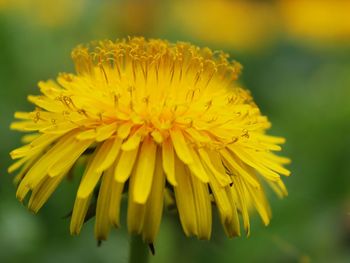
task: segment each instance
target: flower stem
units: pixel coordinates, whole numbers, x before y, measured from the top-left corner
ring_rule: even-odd
[[[147,263],[149,260],[149,255],[148,246],[144,243],[143,242],[141,236],[137,235],[133,235],[132,237],[131,235],[130,250],[129,259],[129,263]]]

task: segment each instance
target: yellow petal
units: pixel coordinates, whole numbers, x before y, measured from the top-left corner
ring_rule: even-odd
[[[123,143],[121,148],[122,148],[123,151],[130,151],[135,149],[138,148],[141,141],[141,135],[137,132],[132,135]]]
[[[292,161],[288,158],[279,156],[274,154],[270,152],[265,152],[260,154],[263,156],[263,157],[279,164],[285,165],[286,164],[290,164],[291,162]]]
[[[42,135],[38,133],[33,133],[31,134],[23,135],[21,139],[21,142],[25,144],[31,143],[36,139],[37,139]]]
[[[162,152],[163,168],[165,173],[166,173],[168,181],[174,186],[178,185],[177,184],[175,176],[175,166],[174,151],[173,146],[170,140],[167,140],[163,142],[162,147]]]
[[[134,188],[135,177],[135,173],[133,173],[130,178],[129,183],[129,194],[128,199],[127,220],[127,224],[128,232],[131,234],[141,234],[143,226],[146,206],[145,204],[136,203],[134,200],[133,196]]]
[[[117,136],[122,139],[123,139],[127,138],[130,132],[131,128],[133,125],[132,123],[128,122],[122,124],[118,127]]]
[[[240,236],[241,235],[240,224],[237,209],[237,207],[235,203],[235,200],[232,193],[232,188],[230,187],[225,187],[226,193],[230,202],[232,211],[232,215],[231,219],[227,220],[222,220],[222,223],[224,227],[225,233],[230,237]],[[245,217],[247,216],[245,215],[244,215]]]
[[[204,169],[200,159],[199,158],[199,157],[195,150],[191,148],[189,148],[189,150],[193,159],[193,162],[190,164],[188,166],[191,171],[196,177],[202,181],[202,182],[207,183],[209,182],[209,178],[205,169]]]
[[[221,186],[217,179],[212,172],[209,171],[210,180],[209,184],[214,196],[215,202],[218,208],[221,217],[223,221],[228,221],[232,219],[233,213],[231,206],[230,201],[228,198],[225,188]]]
[[[288,176],[292,173],[291,172],[280,165],[280,164],[273,161],[269,159],[262,157],[261,157],[259,162],[263,165],[272,170],[278,173],[283,175]]]
[[[199,149],[198,151],[202,160],[212,173],[215,177],[218,182],[219,182],[221,186],[226,186],[231,183],[231,180],[229,176],[225,173],[219,172],[213,165],[210,156],[207,151],[203,149]],[[213,153],[212,155],[214,155]]]
[[[77,235],[80,233],[82,225],[83,225],[85,217],[89,207],[92,194],[91,194],[84,198],[81,198],[77,197],[75,201],[71,220],[70,225],[70,233],[73,235]]]
[[[34,188],[30,198],[28,206],[30,210],[36,213],[38,212],[40,208],[44,205],[49,198],[56,189],[61,182],[65,176],[67,171],[64,171],[64,172],[54,178],[50,178],[48,175],[37,187]]]
[[[183,134],[180,130],[174,129],[176,130],[170,130],[170,134],[171,138],[173,144],[177,155],[181,161],[187,164],[189,164],[193,162],[193,159],[191,153],[189,149],[188,142],[186,142],[186,141]]]
[[[61,112],[64,110],[63,105],[59,104],[52,100],[46,97],[42,96],[37,96],[29,95],[28,98],[29,101],[35,104],[41,108],[46,110],[50,112]]]
[[[227,192],[230,193],[231,204],[233,205],[236,201],[238,203],[241,210],[241,212],[243,219],[243,223],[247,236],[251,235],[250,234],[250,224],[249,219],[248,204],[246,198],[247,194],[241,182],[240,178],[234,176],[232,177],[233,181],[233,186],[228,189],[231,189]]]
[[[119,222],[120,208],[122,195],[123,191],[124,183],[120,183],[116,182],[113,177],[113,179],[110,185],[110,190],[111,194],[110,199],[110,203],[108,215],[111,223],[112,224],[116,227],[119,227],[120,223]],[[114,178],[114,173],[113,176]]]
[[[35,123],[32,121],[17,121],[19,122],[15,122],[11,123],[10,128],[10,129],[14,130],[23,131],[37,131],[47,127],[49,125],[45,122],[46,123]]]
[[[186,129],[186,131],[191,137],[197,141],[202,143],[206,143],[210,142],[210,138],[205,134],[200,132],[193,128],[188,128],[190,129]]]
[[[42,134],[31,142],[30,144],[23,146],[14,150],[10,153],[12,159],[15,159],[24,157],[29,155],[29,156],[33,155],[36,151],[41,150],[43,149],[61,136],[62,135]]]
[[[157,147],[153,140],[149,137],[144,139],[144,140],[140,150],[139,157],[136,168],[134,183],[133,194],[134,201],[137,203],[144,204],[147,200],[151,189],[154,171],[155,165],[155,160]]]
[[[111,139],[108,142],[110,145],[109,151],[106,154],[103,161],[102,161],[97,169],[97,172],[103,171],[110,167],[116,159],[119,153],[122,141],[120,138],[116,137],[117,138]]]
[[[42,179],[44,178],[47,173],[48,168],[54,163],[63,155],[65,154],[64,149],[69,145],[75,140],[75,133],[71,132],[64,136],[46,153],[31,167],[19,185],[16,194],[17,198],[21,201],[25,197],[29,190],[39,184]]]
[[[151,135],[152,137],[155,141],[156,142],[159,144],[161,144],[163,141],[163,137],[161,133],[157,130],[153,130],[155,131],[152,131]]]
[[[160,148],[158,148],[157,153],[157,157],[156,161],[154,177],[152,185],[152,189],[149,197],[147,201],[144,220],[143,233],[142,231],[144,241],[147,243],[154,243],[156,237],[158,233],[159,228],[161,221],[163,208],[164,194],[165,182],[165,178],[162,167],[162,160],[161,155]]]
[[[241,161],[239,159],[235,160],[233,156],[227,150],[223,150],[220,152],[222,157],[227,161],[228,167],[232,172],[233,169],[234,175],[239,175],[256,188],[260,188],[260,184],[254,176],[254,175],[250,173],[245,169],[237,163]]]
[[[264,224],[267,225],[269,224],[271,216],[271,211],[270,206],[269,206],[264,193],[262,190],[263,189],[254,189],[249,185],[246,184],[246,188],[248,191],[255,207],[259,214]],[[245,183],[243,182],[242,182],[243,184]]]
[[[79,133],[76,137],[78,140],[86,140],[95,139],[97,135],[96,130],[94,129],[90,129],[85,131]]]
[[[211,202],[209,197],[208,186],[206,183],[204,183],[195,176],[191,175],[190,177],[192,181],[193,192],[197,217],[197,226],[198,232],[197,234],[199,239],[204,239],[209,240],[211,235],[212,223],[212,219]]]
[[[98,146],[94,153],[95,154],[91,157],[91,161],[90,163],[85,170],[84,174],[80,183],[80,185],[78,190],[78,194],[77,194],[79,198],[85,198],[92,193],[92,192],[99,180],[102,174],[102,172],[98,172],[98,168],[103,161],[109,148],[108,148],[111,144],[107,141],[102,144],[103,145]]]
[[[185,170],[185,166],[177,157],[175,160],[175,167],[176,177],[178,185],[174,187],[176,202],[182,227],[184,231],[187,236],[196,235],[198,234],[197,225],[197,216],[194,198],[194,194],[192,188],[192,183],[190,177],[189,172]]]
[[[17,170],[18,169],[30,159],[31,158],[26,158],[28,157],[24,158],[23,158],[19,160],[14,163],[7,169],[8,173],[11,173]]]
[[[281,179],[279,181],[275,182],[271,181],[267,181],[267,182],[272,189],[278,196],[280,198],[282,198],[288,195],[288,192],[284,184]]]
[[[48,168],[48,173],[50,177],[54,177],[58,175],[69,167],[73,165],[84,152],[92,143],[92,140],[88,140],[80,141],[75,140],[70,144],[68,145],[60,156],[60,159],[58,159],[49,167]]]
[[[109,168],[102,177],[101,183],[98,196],[96,209],[95,228],[95,236],[97,240],[106,240],[110,229],[109,210],[110,206],[111,188],[111,184],[113,180],[113,168]]]
[[[20,183],[25,175],[28,171],[39,158],[40,157],[40,153],[34,156],[25,163],[22,167],[20,171],[15,177],[13,181],[16,186]]]
[[[29,112],[15,112],[14,116],[16,119],[31,120],[32,120],[33,117],[31,113]]]
[[[137,157],[138,149],[137,147],[136,149],[129,151],[122,151],[122,152],[116,166],[115,171],[115,180],[120,183],[124,183],[129,177],[131,173],[135,163]]]
[[[267,179],[274,181],[276,181],[280,179],[280,176],[276,173],[265,167],[255,160],[257,159],[255,158],[249,154],[248,153],[248,152],[238,148],[239,147],[235,148],[232,147],[231,149],[238,157],[240,159],[247,164],[252,167],[256,169],[262,175]]]
[[[97,134],[96,141],[101,142],[99,141],[103,141],[109,138],[116,132],[117,128],[115,123],[110,124],[106,125],[97,128],[96,132]]]
[[[261,140],[267,142],[265,143],[278,144],[282,144],[286,142],[285,138],[281,137],[272,136],[264,134],[259,133],[255,133],[256,136]]]
[[[52,134],[62,134],[67,133],[70,131],[79,127],[77,124],[63,121],[63,122],[60,123],[47,125],[47,126],[40,129],[39,131],[43,133]]]

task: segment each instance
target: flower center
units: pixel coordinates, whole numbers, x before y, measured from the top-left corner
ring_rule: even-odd
[[[197,144],[200,137],[201,144],[211,136],[216,142],[227,143],[237,139],[241,134],[247,135],[247,131],[239,128],[242,115],[255,115],[258,111],[253,105],[249,105],[251,98],[247,92],[233,85],[233,81],[237,79],[241,66],[235,62],[228,62],[226,55],[220,52],[214,53],[207,49],[200,49],[186,43],[170,44],[164,41],[154,40],[147,42],[142,39],[135,38],[127,42],[101,42],[92,52],[86,47],[78,47],[73,53],[78,75],[62,75],[60,83],[71,93],[69,97],[80,110],[81,114],[89,116],[92,121],[98,120],[108,123],[115,122],[119,125],[129,125],[132,133],[138,132],[142,137],[150,133],[158,143],[168,137],[170,129],[181,129],[192,138],[196,132]],[[62,102],[67,106],[74,104],[65,98]],[[72,88],[80,86],[85,88]]]

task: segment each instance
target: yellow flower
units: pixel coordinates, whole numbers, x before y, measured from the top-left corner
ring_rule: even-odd
[[[42,95],[27,97],[37,108],[32,112],[16,112],[15,117],[20,120],[11,125],[12,129],[34,133],[23,138],[28,144],[11,152],[11,158],[20,159],[9,168],[9,173],[23,166],[16,179],[18,183],[17,196],[21,202],[30,191],[29,209],[35,212],[39,210],[76,163],[87,158],[87,164],[79,186],[72,214],[70,229],[72,234],[79,234],[92,199],[97,198],[95,233],[97,240],[105,240],[111,226],[119,227],[119,213],[122,194],[128,192],[127,226],[130,233],[142,235],[145,242],[154,243],[160,224],[165,194],[174,197],[183,229],[187,236],[194,235],[201,239],[209,239],[211,235],[212,215],[212,203],[216,204],[224,228],[228,236],[240,235],[240,225],[239,214],[241,214],[245,230],[249,233],[249,205],[253,204],[267,226],[270,218],[270,209],[263,190],[262,181],[266,181],[280,196],[288,194],[279,174],[289,175],[289,171],[281,166],[290,160],[275,155],[271,151],[279,151],[285,139],[264,134],[270,125],[266,117],[262,116],[249,93],[237,85],[236,81],[241,70],[240,64],[229,61],[227,54],[181,42],[173,44],[160,40],[146,40],[142,37],[114,42],[102,41],[78,47],[72,52],[78,74],[61,74],[56,81],[39,82]]]
[[[279,3],[281,13],[281,17],[285,26],[285,31],[293,36],[314,40],[329,41],[350,40],[350,20],[348,15],[350,8],[350,1],[316,0],[280,0]]]

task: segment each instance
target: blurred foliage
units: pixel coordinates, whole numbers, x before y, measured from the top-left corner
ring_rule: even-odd
[[[263,113],[269,116],[273,124],[272,134],[285,136],[287,140],[283,153],[294,161],[290,167],[294,175],[285,180],[290,193],[288,198],[280,200],[270,193],[274,217],[269,228],[264,228],[257,215],[254,216],[252,233],[249,238],[243,237],[229,240],[225,237],[216,217],[211,242],[185,238],[174,212],[168,212],[162,223],[160,234],[156,244],[156,256],[152,258],[152,262],[341,262],[350,262],[350,141],[350,51],[350,36],[349,1],[315,0],[213,1],[127,0],[81,0],[77,1],[59,0],[0,0],[0,84],[1,138],[0,165],[1,172],[0,193],[0,262],[127,262],[129,242],[125,226],[114,232],[109,240],[97,248],[93,235],[93,228],[90,221],[79,237],[68,236],[68,219],[62,219],[72,207],[79,178],[63,184],[37,216],[30,214],[15,198],[15,188],[6,170],[11,161],[7,152],[20,145],[19,134],[8,130],[15,110],[28,110],[32,108],[26,100],[27,94],[39,94],[36,85],[38,81],[53,78],[61,71],[72,71],[73,67],[69,55],[75,45],[95,39],[109,38],[114,39],[131,35],[165,38],[174,41],[190,41],[202,46],[223,49],[244,65],[241,82],[251,90]]]

